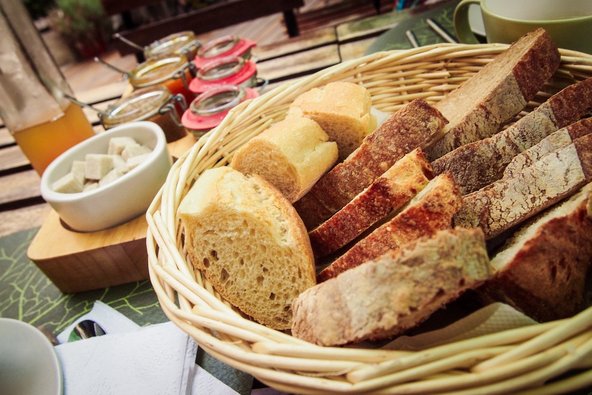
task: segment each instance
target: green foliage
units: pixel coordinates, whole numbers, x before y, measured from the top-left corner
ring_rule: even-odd
[[[86,39],[94,37],[98,34],[103,34],[109,26],[109,19],[105,14],[101,4],[100,0],[56,0],[57,9],[52,15],[52,19],[57,30],[61,33],[73,39]]]

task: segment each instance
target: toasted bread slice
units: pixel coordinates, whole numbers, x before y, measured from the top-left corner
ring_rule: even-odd
[[[390,213],[398,210],[411,200],[415,195],[425,187],[431,177],[431,168],[424,153],[418,148],[403,157],[348,204],[329,219],[309,233],[315,257],[321,257],[331,254],[355,239],[374,224],[382,219]]]
[[[293,306],[294,315],[292,332],[294,336],[319,345],[332,346],[362,341],[366,339],[381,339],[400,334],[423,321],[439,308],[458,297],[464,291],[477,286],[490,277],[491,271],[482,231],[475,229],[448,229],[436,233],[430,237],[420,239],[406,245],[396,252],[390,252],[303,292],[296,300]]]
[[[441,130],[446,122],[440,113],[424,101],[420,100],[415,100],[396,112],[375,131],[365,138],[361,146],[348,157],[345,161],[338,164],[318,181],[308,194],[294,204],[296,208],[308,229],[313,229],[346,205],[393,165],[397,161],[414,149],[422,146]]]
[[[434,160],[463,145],[489,137],[498,132],[503,124],[509,121],[518,114],[543,86],[546,81],[554,74],[560,63],[560,56],[557,48],[545,30],[540,28],[523,36],[509,48],[484,67],[475,75],[434,105],[450,122],[444,129],[444,136],[426,149],[429,159]]]
[[[462,200],[459,192],[450,175],[442,174],[431,181],[402,211],[389,221],[378,228],[353,246],[348,251],[319,273],[318,280],[323,281],[336,276],[367,261],[375,258],[389,251],[395,251],[404,245],[421,237],[432,235],[439,230],[451,228],[453,217],[460,207]]]
[[[592,262],[592,184],[588,184],[568,200],[546,212],[528,224],[521,227],[494,257],[491,263],[497,273],[492,281],[486,285],[485,292],[497,299],[509,303],[533,318],[543,322],[572,316],[585,307],[585,295],[587,287],[587,280]]]
[[[451,172],[462,193],[467,194],[478,190],[502,178],[505,167],[521,152],[530,148],[552,133],[577,121],[592,111],[592,77],[571,85],[554,95],[541,105],[509,127],[491,137],[468,144],[462,146],[432,162],[435,174],[439,174],[445,171]]]

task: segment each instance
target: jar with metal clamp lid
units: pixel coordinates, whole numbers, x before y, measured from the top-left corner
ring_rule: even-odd
[[[150,121],[159,125],[165,133],[167,142],[173,142],[187,135],[187,132],[180,121],[180,117],[187,106],[182,94],[173,95],[164,87],[156,86],[135,91],[130,95],[119,100],[110,106],[103,112],[99,113],[99,117],[106,130],[122,124],[135,121]],[[183,111],[179,112],[177,107],[180,107]]]
[[[177,55],[173,54],[156,57],[151,58],[140,64],[128,74],[129,80],[132,86],[136,89],[160,85],[168,89],[173,95],[178,94],[182,94],[188,103],[196,96],[189,90],[189,84],[195,74],[195,69],[191,62],[188,62],[184,55]]]
[[[252,99],[258,96],[258,92],[254,89],[231,85],[219,85],[208,90],[200,95],[190,104],[188,109],[184,113],[182,119],[183,126],[197,138],[202,136],[209,131],[217,126],[221,122],[231,109],[247,99]]]
[[[144,48],[144,55],[146,59],[161,56],[174,54],[179,55],[185,55],[188,60],[194,58],[197,54],[198,49],[201,47],[201,42],[196,37],[194,33],[190,31],[182,31],[184,32],[175,33],[162,38],[153,42]]]
[[[207,63],[213,60],[228,57],[241,57],[247,60],[251,58],[252,49],[256,44],[255,42],[250,40],[241,38],[233,35],[229,35],[208,42],[200,47],[194,60],[195,65],[199,68],[203,67]]]
[[[196,76],[191,82],[189,86],[190,91],[196,95],[198,95],[218,85],[234,85],[246,87],[254,87],[257,83],[257,73],[256,66],[254,62],[243,58],[234,56],[215,60],[207,63],[201,68],[198,69]]]

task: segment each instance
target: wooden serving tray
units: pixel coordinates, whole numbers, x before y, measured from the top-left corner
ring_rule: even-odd
[[[63,225],[55,211],[51,210],[31,243],[27,252],[28,256],[63,293],[71,293],[92,290],[147,279],[148,275],[146,241],[147,224],[144,214],[119,226],[96,232],[84,233],[70,230]],[[195,138],[189,133],[187,136],[168,145],[169,151],[173,158],[178,158],[194,144]]]

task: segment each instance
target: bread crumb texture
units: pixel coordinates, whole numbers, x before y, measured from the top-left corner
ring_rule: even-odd
[[[288,329],[291,324],[291,303],[301,292],[315,284],[315,272],[311,249],[304,226],[287,200],[273,187],[258,176],[247,177],[228,167],[207,170],[201,175],[180,205],[178,213],[185,233],[186,250],[190,261],[196,269],[200,270],[224,298],[243,312],[264,325],[277,329]]]

